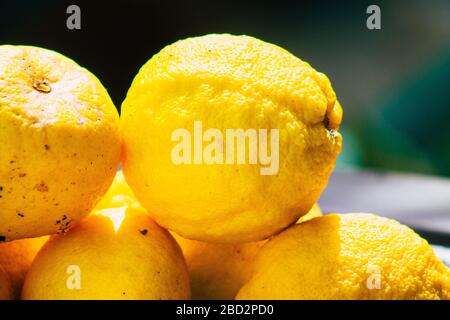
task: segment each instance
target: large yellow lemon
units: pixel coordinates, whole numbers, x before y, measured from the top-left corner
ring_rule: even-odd
[[[2,267],[0,264],[0,300],[12,300],[14,297],[13,286],[9,277],[7,273]]]
[[[44,237],[28,239],[17,240],[0,244],[0,265],[8,275],[13,285],[14,293],[15,298],[19,298],[23,283],[26,275],[36,255],[44,243],[49,239],[46,235]]]
[[[126,179],[138,199],[159,224],[189,239],[226,243],[235,243],[262,240],[294,223],[313,206],[326,184],[341,148],[342,140],[338,130],[343,112],[327,77],[280,47],[247,36],[209,35],[179,41],[165,48],[146,63],[135,77],[122,106],[121,126],[124,145],[123,169]]]
[[[0,51],[0,241],[41,236],[65,231],[88,214],[111,183],[117,168],[120,150],[119,118],[118,113],[106,91],[96,77],[73,61],[53,51],[34,47],[2,45]]]
[[[237,299],[450,299],[450,271],[436,257],[430,245],[409,228],[395,221],[369,214],[334,214],[313,219],[309,221],[292,227],[272,238],[258,253],[251,278],[241,289],[237,295]]]
[[[244,283],[249,280],[252,274],[252,265],[255,257],[260,249],[266,242],[265,240],[240,244],[218,244],[185,239],[173,233],[175,238],[181,247],[188,267],[191,283],[192,299],[211,299],[226,300],[233,299]],[[300,223],[321,215],[321,211],[317,203],[310,211],[297,222]]]
[[[22,294],[23,299],[188,299],[190,295],[188,272],[179,246],[170,234],[153,222],[144,209],[137,205],[95,211],[80,223],[64,235],[53,236],[44,246],[36,257],[26,278]]]

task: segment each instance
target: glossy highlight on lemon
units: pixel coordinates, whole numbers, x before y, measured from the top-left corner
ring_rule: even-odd
[[[342,146],[342,138],[338,131],[342,116],[342,109],[327,77],[282,48],[248,36],[218,35],[213,34],[179,41],[166,47],[148,61],[140,70],[133,82],[122,105],[121,126],[123,142],[123,170],[127,181],[139,201],[160,225],[189,239],[222,243],[238,243],[262,240],[294,223],[309,210],[318,199],[327,182]],[[228,129],[279,130],[279,172],[275,175],[261,175],[260,167],[249,163],[239,164],[176,164],[171,159],[174,143],[171,138],[173,132],[179,129],[193,130],[195,121],[201,121],[204,128],[214,128],[222,132]]]
[[[119,116],[106,90],[95,76],[69,59],[60,54],[50,50],[35,47],[2,45],[0,49],[0,156],[0,242],[64,232],[88,214],[110,185],[118,166],[120,150]]]

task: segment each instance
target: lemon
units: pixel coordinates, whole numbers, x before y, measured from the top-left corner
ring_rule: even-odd
[[[2,45],[0,49],[0,152],[0,241],[34,237],[65,231],[88,214],[111,183],[118,166],[120,150],[120,138],[118,113],[105,89],[96,77],[73,61],[53,51],[34,47]]]
[[[22,294],[23,299],[186,299],[190,298],[189,278],[181,250],[171,235],[152,221],[145,210],[137,205],[94,211],[84,220],[64,235],[53,236],[44,246],[36,257],[26,278]]]
[[[49,239],[46,235],[44,237],[28,239],[17,240],[0,244],[0,265],[8,275],[11,281],[14,291],[15,298],[19,298],[23,283],[26,275],[31,265],[34,258],[44,243]]]
[[[123,142],[123,170],[127,181],[139,201],[159,224],[189,239],[225,243],[236,243],[262,240],[294,223],[314,205],[327,182],[341,148],[343,138],[337,133],[343,112],[327,77],[280,47],[248,36],[236,36],[223,34],[186,39],[168,46],[149,60],[140,70],[133,82],[122,105],[121,126]],[[263,170],[267,165],[278,164],[277,170],[269,174]],[[231,129],[237,135],[224,141]],[[244,140],[233,137],[244,135]]]
[[[450,299],[450,271],[437,259],[428,243],[407,227],[395,221],[369,214],[333,214],[313,219],[292,227],[272,238],[259,252],[255,260],[253,274],[237,295],[237,299]]]
[[[11,300],[14,298],[13,287],[10,279],[7,273],[2,267],[0,264],[0,300]]]
[[[185,239],[173,233],[175,238],[181,247],[189,270],[191,284],[192,298],[201,300],[208,299],[228,300],[233,299],[243,284],[250,279],[252,272],[252,264],[254,259],[261,247],[265,244],[266,240],[239,244],[218,244]],[[297,222],[300,223],[321,215],[321,211],[318,205],[314,205],[310,211]]]

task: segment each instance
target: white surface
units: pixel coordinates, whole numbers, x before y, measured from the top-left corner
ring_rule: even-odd
[[[443,261],[444,263],[445,264],[450,267],[450,249],[442,246],[439,246],[433,245],[433,248],[437,257]]]

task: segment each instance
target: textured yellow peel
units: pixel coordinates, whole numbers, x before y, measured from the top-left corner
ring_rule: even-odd
[[[119,119],[117,111],[107,93],[96,77],[73,61],[53,51],[34,47],[2,45],[0,49],[0,187],[0,240],[10,240],[40,236],[65,231],[89,213],[111,182],[118,165],[120,149]]]
[[[236,299],[450,299],[450,272],[434,254],[433,250],[429,244],[407,227],[395,221],[369,214],[334,214],[316,218],[290,228],[271,239],[258,253],[251,278],[239,291]]]

